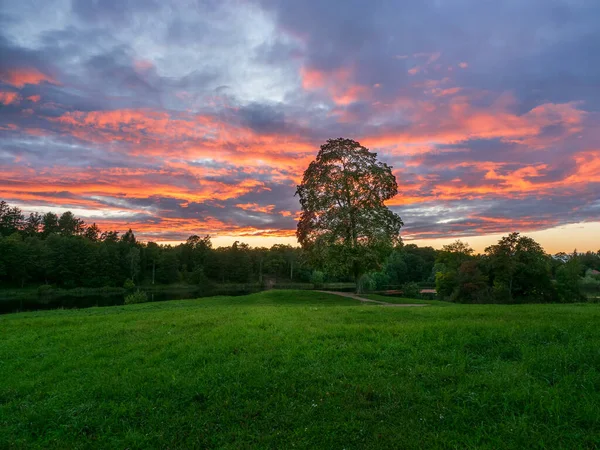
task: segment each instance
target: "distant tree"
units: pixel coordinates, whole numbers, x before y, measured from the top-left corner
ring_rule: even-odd
[[[160,253],[156,269],[156,281],[165,284],[174,283],[179,281],[180,273],[178,269],[179,262],[177,256],[171,246],[165,246]]]
[[[557,269],[556,274],[556,285],[560,301],[565,303],[576,302],[585,300],[585,296],[582,291],[581,280],[582,264],[579,257],[575,256],[570,258],[567,262]]]
[[[589,251],[579,256],[582,267],[583,272],[588,269],[591,269],[600,271],[600,251],[597,252]]]
[[[127,232],[122,235],[120,240],[125,243],[128,244],[135,245],[137,242],[134,234],[131,228],[129,228]]]
[[[47,212],[49,213],[44,214],[42,218],[42,233],[44,237],[46,237],[54,233],[58,233],[60,230],[58,222],[58,216],[51,212]]]
[[[482,261],[480,257],[476,257],[462,263],[458,270],[457,279],[457,289],[453,292],[454,298],[451,300],[464,303],[487,303],[492,300],[488,283],[488,278],[481,269],[482,265]]]
[[[556,294],[551,281],[551,265],[550,256],[546,254],[541,246],[531,238],[516,233],[512,233],[500,239],[498,243],[485,249],[489,270],[489,277],[498,301],[505,301],[512,302],[521,300],[546,302],[554,300]]]
[[[97,223],[93,223],[93,224],[86,227],[83,236],[89,240],[93,242],[97,242],[100,238],[101,232],[100,228],[95,224]]]
[[[145,271],[148,272],[151,283],[154,284],[156,277],[156,268],[160,253],[161,250],[159,245],[154,242],[148,242],[146,246],[143,250],[143,262]]]
[[[443,246],[441,251],[439,251],[435,261],[436,272],[435,276],[436,290],[438,294],[441,298],[455,301],[459,299],[460,295],[460,283],[459,272],[462,265],[474,258],[474,250],[467,244],[459,240],[453,243]]]
[[[72,212],[67,211],[62,214],[58,220],[58,227],[60,233],[66,236],[78,235],[82,234],[85,228],[84,221],[74,216]]]
[[[406,254],[400,249],[395,249],[390,255],[386,262],[385,266],[383,270],[387,276],[390,285],[398,286],[410,281],[408,275],[408,266],[405,258]]]
[[[118,237],[119,233],[116,231],[106,231],[101,233],[100,239],[101,241],[109,243],[114,243],[118,242]]]
[[[21,235],[17,232],[9,236],[0,237],[0,274],[4,274],[4,277],[12,284],[19,287],[23,287],[30,276],[30,271],[32,259],[27,247]]]
[[[368,270],[377,269],[399,240],[400,229],[403,224],[401,218],[390,210],[384,202],[394,197],[398,191],[397,183],[389,165],[377,161],[377,155],[353,140],[340,138],[329,140],[322,146],[315,160],[310,163],[296,192],[300,199],[302,213],[297,229],[298,241],[311,257],[315,265],[332,273],[349,274],[356,280]]]
[[[24,217],[20,209],[16,207],[11,207],[4,201],[0,201],[0,236],[9,236],[21,229],[23,225]]]
[[[137,280],[140,269],[140,249],[136,247],[131,247],[128,252],[126,256],[129,268],[129,275],[131,280]]]
[[[180,256],[180,261],[183,272],[192,273],[200,270],[197,275],[204,272],[203,269],[208,259],[212,250],[212,244],[208,235],[202,238],[196,235],[192,235],[179,248]]]
[[[225,262],[226,272],[224,278],[227,281],[239,283],[245,283],[250,281],[252,270],[252,262],[250,256],[250,249],[247,244],[236,241],[228,250],[225,257]]]
[[[30,237],[37,235],[40,231],[42,224],[42,216],[36,212],[34,212],[29,214],[29,215],[25,220],[23,227],[23,234]]]

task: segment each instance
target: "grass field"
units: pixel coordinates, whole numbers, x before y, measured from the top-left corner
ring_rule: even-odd
[[[365,304],[328,294],[300,291],[270,291],[243,297],[221,297],[90,309],[37,312],[0,316],[0,448],[276,448],[345,449],[372,448],[600,448],[600,305],[440,306],[435,304],[422,308],[391,308]]]

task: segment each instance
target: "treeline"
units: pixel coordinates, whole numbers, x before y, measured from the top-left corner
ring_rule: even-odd
[[[116,231],[100,229],[95,223],[87,224],[69,212],[58,215],[53,213],[24,215],[21,210],[2,201],[0,205],[0,287],[17,287],[51,285],[63,288],[86,287],[122,287],[127,283],[136,285],[185,283],[202,286],[212,283],[262,283],[309,282],[317,284],[324,282],[353,281],[351,277],[332,277],[313,268],[300,248],[284,245],[275,245],[270,248],[253,248],[238,242],[228,247],[213,248],[209,237],[190,236],[186,242],[174,246],[139,242],[131,229],[122,234]],[[435,287],[440,298],[461,302],[576,301],[582,298],[582,289],[599,290],[600,281],[594,271],[600,271],[600,253],[547,255],[535,240],[512,233],[496,245],[489,247],[483,255],[475,255],[468,245],[458,242],[439,250],[410,244],[397,246],[377,272],[364,276],[358,283],[365,290],[403,290],[405,294],[416,295],[422,287]]]
[[[186,242],[174,246],[139,242],[131,229],[122,235],[116,231],[103,231],[94,223],[88,224],[68,211],[59,216],[51,212],[44,214],[31,213],[27,217],[18,207],[12,207],[2,200],[0,204],[0,284],[5,287],[19,287],[49,285],[63,288],[86,287],[122,287],[130,279],[135,285],[184,283],[200,285],[208,283],[234,283],[305,282],[313,283],[353,281],[352,277],[335,277],[314,269],[300,248],[287,245],[275,245],[270,248],[250,247],[246,244],[237,242],[228,247],[213,248],[209,237],[190,236]],[[379,277],[383,289],[411,282],[433,284],[432,271],[437,251],[430,247],[420,247],[410,244],[396,248],[386,264],[385,284]]]
[[[123,286],[128,279],[137,284],[164,284],[181,283],[200,284],[209,282],[222,283],[234,283],[263,282],[268,278],[278,280],[309,281],[312,271],[303,261],[300,249],[283,245],[276,245],[270,248],[251,248],[245,244],[236,242],[231,247],[213,248],[209,237],[190,236],[185,243],[175,246],[158,244],[153,242],[143,243],[137,240],[132,229],[121,235],[116,231],[103,231],[94,223],[88,225],[68,211],[59,216],[50,212],[43,215],[33,213],[26,217],[18,208],[9,206],[3,200],[0,204],[0,281],[3,286],[18,287],[48,285],[66,288],[87,287]]]
[[[466,244],[460,241],[443,247],[438,253],[434,270],[437,291],[439,298],[457,302],[470,303],[512,303],[535,302],[577,302],[586,300],[586,293],[599,295],[600,289],[600,252],[594,252],[550,255],[533,239],[515,232],[504,237],[496,244],[486,248],[484,254],[478,255]]]
[[[496,244],[486,248],[484,254],[476,254],[469,245],[459,240],[438,250],[428,247],[418,247],[412,244],[397,247],[388,258],[381,270],[363,276],[359,282],[363,291],[393,289],[401,290],[408,297],[416,297],[423,287],[435,287],[439,299],[455,302],[468,303],[570,302],[584,301],[589,297],[600,298],[600,252],[547,254],[535,240],[517,233],[511,233]]]

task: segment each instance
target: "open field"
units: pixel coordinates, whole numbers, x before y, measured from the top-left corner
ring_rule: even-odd
[[[243,297],[223,297],[77,310],[58,310],[0,316],[0,448],[399,448],[596,448],[600,444],[600,304],[548,305],[431,305],[424,308],[385,308],[327,294],[302,291],[270,291]]]

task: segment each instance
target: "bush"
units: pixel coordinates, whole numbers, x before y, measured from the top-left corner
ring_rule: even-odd
[[[127,305],[131,304],[144,303],[148,301],[148,297],[146,293],[143,291],[137,290],[136,292],[129,294],[125,296],[125,304]]]
[[[53,289],[52,285],[44,284],[38,287],[38,294],[41,295],[45,295],[50,294]]]
[[[123,285],[123,287],[127,290],[132,290],[135,288],[135,284],[132,279],[126,279]]]
[[[402,285],[402,287],[403,297],[412,298],[416,299],[420,298],[420,289],[419,285],[415,282],[408,282]]]
[[[315,270],[312,274],[311,277],[310,282],[316,287],[322,287],[323,284],[325,279],[325,276],[323,272]]]
[[[390,281],[390,277],[387,273],[383,272],[375,272],[371,274],[371,277],[375,285],[375,289],[380,290],[384,290],[387,286],[391,284]]]
[[[510,303],[511,298],[510,291],[509,287],[507,283],[496,279],[493,284],[492,289],[492,294],[495,302],[500,303]]]
[[[357,293],[362,293],[373,290],[376,288],[376,284],[374,280],[371,276],[367,274],[363,274],[359,279],[357,285]]]

